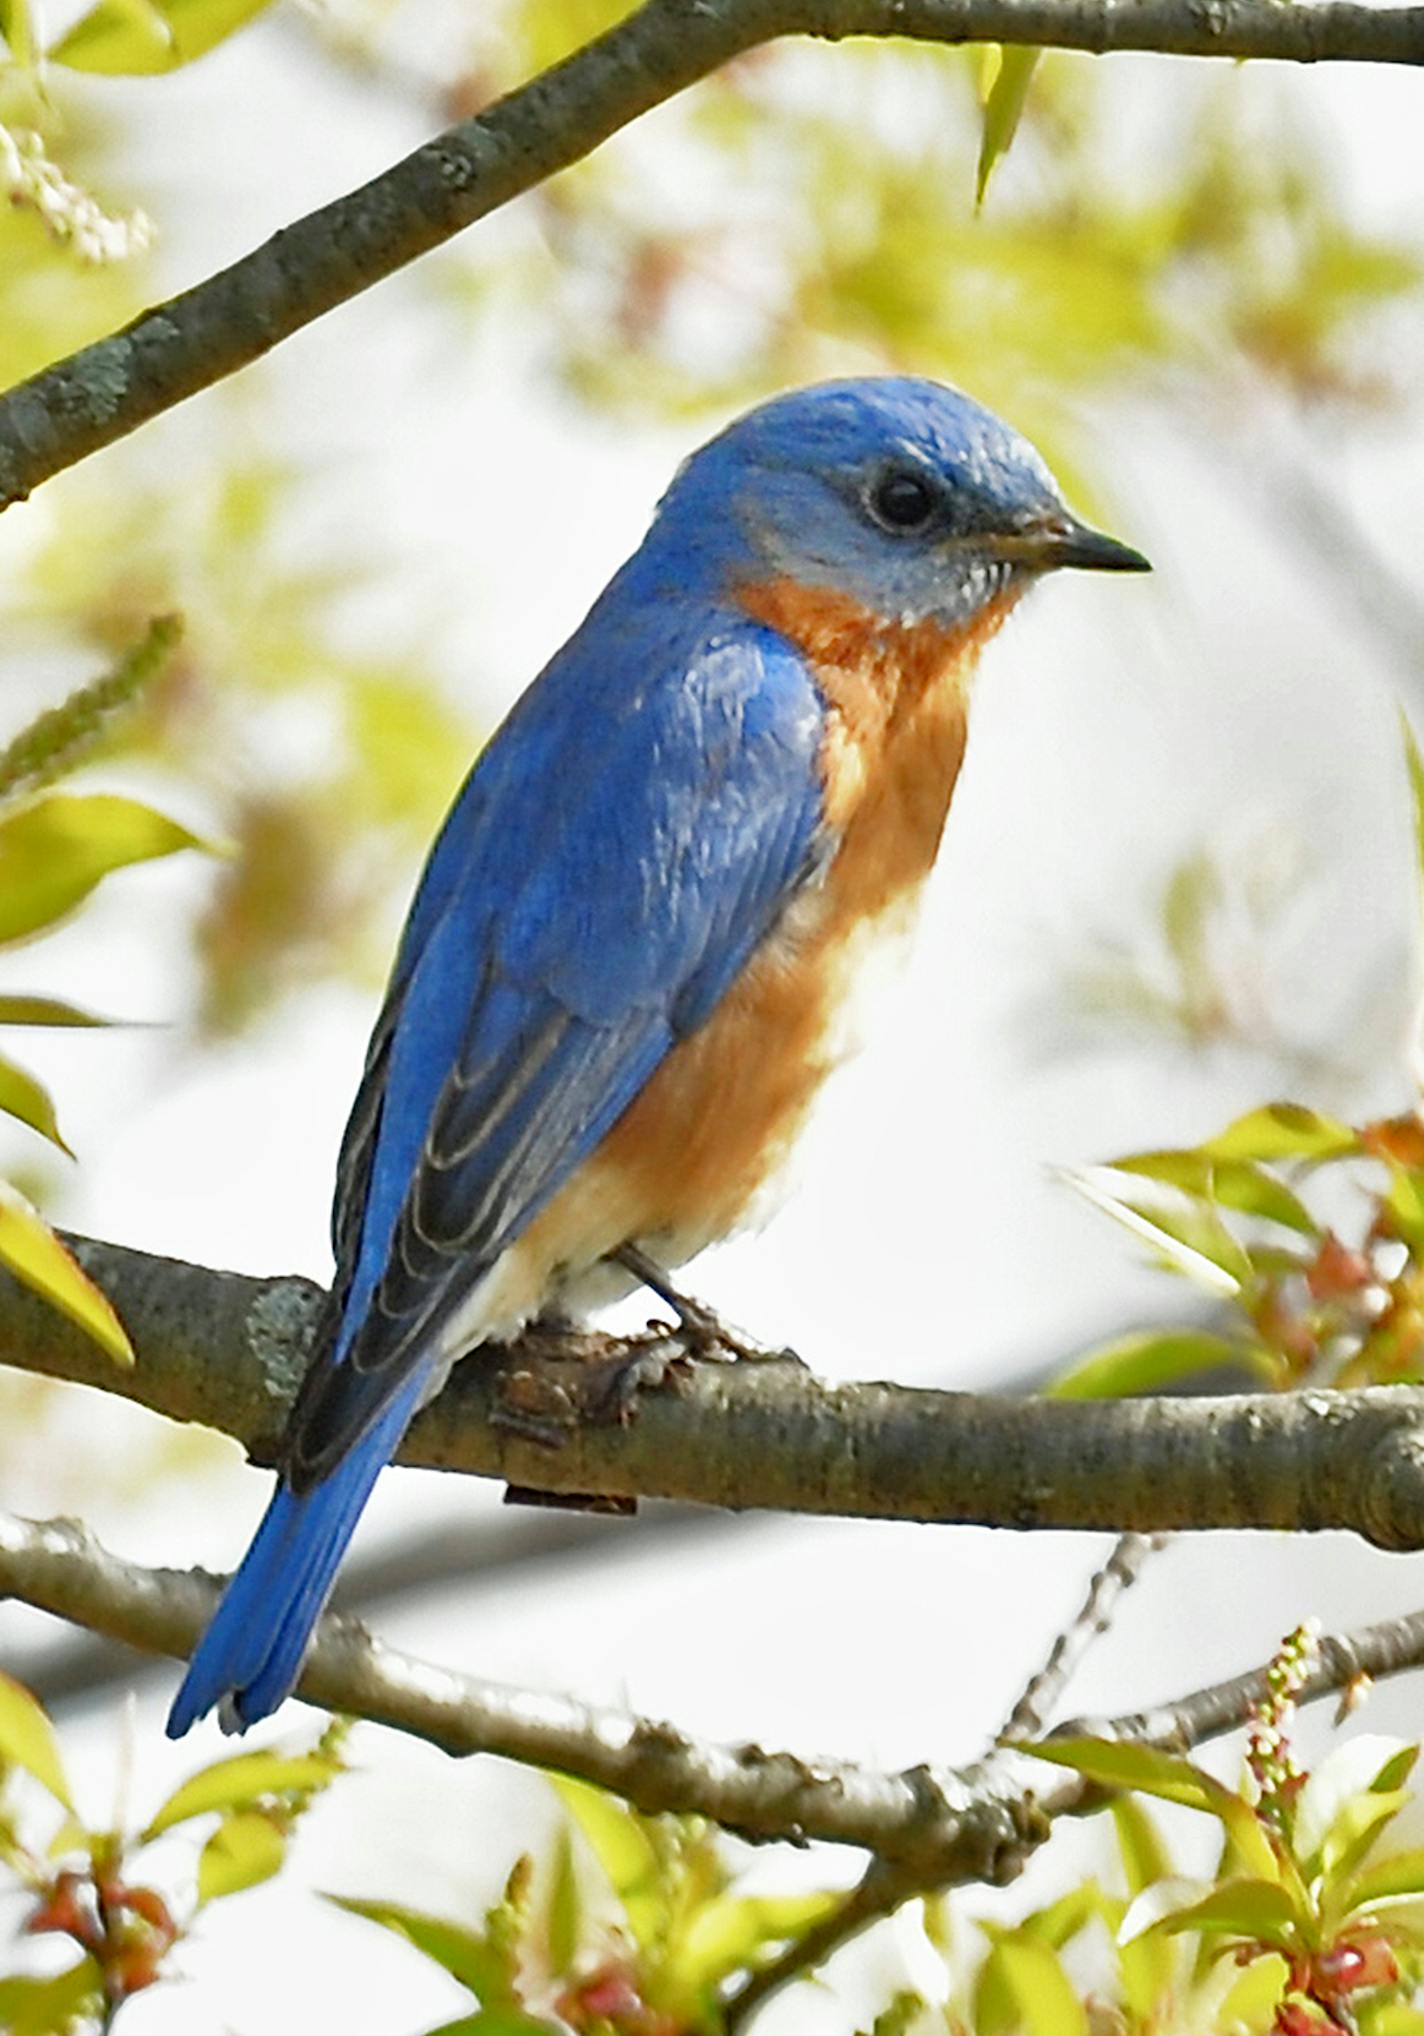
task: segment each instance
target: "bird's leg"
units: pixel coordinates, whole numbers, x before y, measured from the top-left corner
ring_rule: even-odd
[[[751,1361],[786,1358],[801,1362],[791,1349],[770,1350],[725,1322],[713,1309],[681,1292],[664,1269],[641,1248],[630,1241],[608,1255],[611,1261],[623,1267],[674,1311],[678,1319],[680,1338],[688,1355],[716,1360]]]

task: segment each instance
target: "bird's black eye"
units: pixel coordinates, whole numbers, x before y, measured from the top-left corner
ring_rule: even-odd
[[[897,534],[910,534],[924,529],[933,519],[939,504],[938,492],[930,480],[915,471],[899,468],[887,472],[876,481],[869,495],[869,507],[876,520],[886,529]]]

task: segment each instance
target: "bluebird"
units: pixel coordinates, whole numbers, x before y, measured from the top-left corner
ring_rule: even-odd
[[[216,1705],[226,1729],[243,1730],[290,1693],[346,1545],[380,1470],[457,1359],[543,1315],[577,1315],[619,1258],[658,1277],[737,1228],[763,1200],[839,1051],[844,1006],[862,954],[903,921],[934,860],[964,751],[969,683],[981,649],[1038,577],[1059,567],[1144,570],[1145,558],[1070,514],[1043,460],[1022,437],[961,393],[922,379],[872,377],[794,390],[750,411],[684,462],[645,537],[477,759],[434,846],[410,910],[340,1154],[332,1223],[336,1275],[285,1434],[276,1494],[191,1663],[167,1724],[175,1738]]]

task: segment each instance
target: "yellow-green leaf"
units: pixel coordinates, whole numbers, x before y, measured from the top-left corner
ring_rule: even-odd
[[[1233,1121],[1226,1129],[1203,1145],[1202,1152],[1217,1159],[1242,1158],[1268,1162],[1283,1160],[1315,1161],[1359,1152],[1360,1137],[1349,1125],[1300,1104],[1280,1101],[1258,1108]]]
[[[1034,1756],[1065,1766],[1104,1786],[1134,1790],[1214,1816],[1222,1823],[1250,1874],[1269,1880],[1280,1876],[1273,1848],[1249,1804],[1210,1774],[1182,1758],[1141,1744],[1082,1738],[1045,1741],[1022,1749]]]
[[[1318,1233],[1319,1225],[1304,1204],[1288,1186],[1254,1160],[1225,1156],[1206,1148],[1132,1153],[1109,1162],[1114,1169],[1155,1179],[1186,1194],[1214,1201],[1221,1205],[1267,1219],[1312,1237]]]
[[[40,996],[17,994],[0,994],[0,1025],[29,1027],[98,1028],[110,1027],[125,1022],[99,1016],[61,1000]]]
[[[22,1767],[68,1810],[74,1807],[53,1727],[40,1704],[25,1687],[0,1671],[0,1763]]]
[[[59,1130],[54,1105],[49,1093],[39,1081],[6,1057],[0,1055],[0,1110],[38,1132],[71,1157],[72,1152]]]
[[[567,1825],[561,1825],[555,1844],[551,1879],[545,1914],[545,1930],[549,1968],[556,1977],[566,1976],[571,1970],[579,1947],[582,1929],[582,1902],[574,1860],[571,1834]]]
[[[715,1985],[734,1971],[755,1968],[765,1950],[801,1935],[837,1907],[843,1897],[827,1892],[802,1895],[768,1896],[720,1895],[699,1905],[678,1938],[675,1962],[679,1981],[694,1990]]]
[[[1089,2036],[1087,2014],[1055,1951],[1048,1945],[1027,1935],[1014,1933],[996,1943],[990,1959],[1016,2007],[1015,2025],[1023,2036]]]
[[[1038,47],[1013,45],[1001,47],[997,71],[984,101],[976,181],[976,204],[982,204],[993,168],[1012,142],[1021,118],[1033,74],[1043,50]]]
[[[96,2017],[102,2005],[102,1977],[95,1959],[86,1955],[60,1973],[48,1978],[15,1975],[0,1980],[0,2027],[7,2036],[67,2036],[80,2017]]]
[[[200,57],[264,10],[271,0],[99,0],[48,53],[53,61],[84,71],[108,74],[150,74],[171,70]]]
[[[189,830],[139,801],[114,795],[50,793],[0,817],[0,943],[19,939],[55,922],[83,900],[105,876],[116,869],[206,844]]]
[[[1223,1935],[1252,1939],[1288,1951],[1296,1946],[1301,1930],[1309,1931],[1310,1917],[1299,1912],[1288,1891],[1273,1879],[1234,1879],[1217,1886],[1200,1899],[1161,1917],[1154,1927],[1172,1934],[1193,1928],[1205,1935]]]
[[[37,52],[31,11],[27,0],[0,0],[0,32],[16,64],[24,68],[32,67]]]
[[[1234,1298],[1253,1275],[1249,1255],[1209,1205],[1187,1205],[1176,1211],[1131,1200],[1104,1183],[1097,1170],[1064,1170],[1062,1177],[1092,1203],[1148,1245],[1158,1259],[1171,1269],[1221,1298]]]
[[[254,1810],[243,1810],[226,1817],[206,1842],[199,1857],[197,1872],[198,1903],[203,1904],[223,1898],[256,1885],[274,1876],[280,1869],[286,1853],[287,1837],[271,1817]]]
[[[1407,715],[1401,709],[1400,718],[1411,797],[1411,808],[1413,821],[1416,873],[1420,886],[1424,890],[1424,764],[1412,726]]]
[[[263,1800],[290,1794],[304,1794],[325,1788],[341,1770],[340,1763],[318,1753],[290,1756],[273,1751],[242,1754],[216,1762],[193,1775],[167,1798],[141,1834],[144,1843],[185,1820],[216,1811],[229,1812],[252,1807]]]
[[[1351,1910],[1357,1911],[1381,1903],[1416,1899],[1424,1894],[1424,1848],[1415,1848],[1394,1855],[1375,1864],[1356,1876],[1345,1892]]]
[[[117,1362],[128,1366],[135,1361],[132,1345],[110,1302],[30,1204],[13,1186],[0,1180],[0,1263],[86,1331]]]
[[[456,1979],[486,2007],[512,2004],[513,1973],[509,1958],[482,1933],[401,1904],[334,1895],[325,1897],[347,1912],[365,1918],[402,1937]]]
[[[1157,1390],[1184,1377],[1224,1364],[1253,1363],[1261,1356],[1239,1340],[1204,1331],[1166,1329],[1135,1332],[1101,1347],[1078,1360],[1047,1389],[1051,1397],[1067,1398],[1118,1397]]]
[[[1130,1795],[1116,1795],[1109,1806],[1117,1837],[1119,1854],[1129,1895],[1136,1896],[1148,1886],[1167,1877],[1171,1871],[1171,1860],[1161,1836],[1149,1812]]]
[[[624,1908],[629,1927],[638,1943],[644,1946],[655,1938],[666,1916],[666,1907],[657,1855],[637,1815],[601,1789],[571,1777],[553,1774],[548,1777],[590,1846]]]
[[[1388,1735],[1359,1733],[1332,1748],[1308,1776],[1295,1802],[1292,1840],[1296,1854],[1308,1876],[1322,1873],[1332,1883],[1348,1875],[1362,1862],[1384,1826],[1398,1811],[1406,1799],[1404,1788],[1418,1756],[1418,1747]]]
[[[1218,2030],[1236,2032],[1271,2030],[1274,2025],[1274,2014],[1288,1989],[1290,1968],[1278,1953],[1269,1953],[1254,1959],[1232,1982],[1213,2019],[1213,2027]],[[1371,2021],[1371,2036],[1381,2036],[1378,2025]]]

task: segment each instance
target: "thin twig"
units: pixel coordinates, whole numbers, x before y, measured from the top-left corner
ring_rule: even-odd
[[[854,1889],[837,1907],[790,1944],[774,1960],[751,1975],[728,1997],[723,2007],[722,2036],[741,2036],[764,2006],[789,1984],[823,1967],[832,1955],[875,1923],[894,1913],[905,1901],[924,1891],[914,1879],[875,1857]]]
[[[1124,1593],[1136,1583],[1150,1557],[1165,1546],[1168,1536],[1121,1535],[1106,1563],[1093,1575],[1082,1606],[1072,1622],[1058,1635],[1042,1667],[1032,1675],[996,1737],[995,1744],[1021,1743],[1042,1736],[1063,1693],[1091,1646],[1108,1631]]]

